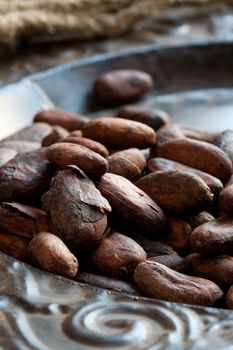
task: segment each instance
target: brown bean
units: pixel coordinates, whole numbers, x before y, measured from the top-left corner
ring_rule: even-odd
[[[70,167],[62,171],[59,171],[55,177],[51,180],[50,195],[50,213],[52,225],[52,231],[60,237],[64,242],[68,244],[70,243],[78,246],[87,246],[97,242],[104,234],[107,227],[107,212],[111,211],[111,208],[108,202],[95,187],[94,183],[77,169]]]
[[[77,281],[82,283],[86,283],[93,286],[101,288],[108,289],[118,292],[122,293],[126,293],[132,295],[140,296],[141,294],[137,288],[134,284],[111,276],[106,276],[100,275],[95,273],[95,274],[87,272],[82,272],[77,274]]]
[[[199,226],[210,221],[215,219],[214,216],[209,213],[205,211],[204,211],[192,216],[188,216],[187,215],[186,220],[191,226],[192,230],[193,230]]]
[[[29,245],[29,255],[31,259],[43,269],[49,272],[63,276],[69,278],[73,278],[77,274],[78,268],[78,261],[76,258],[69,250],[60,238],[56,236],[51,233],[45,232],[40,232],[33,238]]]
[[[135,234],[133,237],[134,240],[140,245],[141,245],[146,252],[147,254],[147,258],[164,255],[178,255],[176,251],[170,246],[167,244],[162,242],[156,241],[152,239],[145,237],[141,234]]]
[[[12,257],[21,261],[25,261],[27,257],[28,253],[28,248],[29,242],[28,240],[18,236],[1,232],[0,233],[0,251]]]
[[[134,105],[130,106],[125,106],[121,108],[118,114],[118,118],[128,119],[143,123],[149,126],[155,130],[157,130],[161,127],[165,125],[170,121],[170,117],[169,116],[165,111],[156,109],[151,109],[139,106],[135,106]]]
[[[0,205],[0,231],[4,231],[13,234],[24,237],[32,238],[35,235],[40,231],[49,229],[49,221],[47,216],[44,211],[30,206],[14,202],[10,203],[2,202]]]
[[[226,154],[222,150],[216,146],[206,142],[185,138],[178,139],[173,139],[159,147],[159,151],[156,156],[170,159],[179,162],[197,169],[208,173],[218,178],[223,181],[228,180],[231,174],[232,170],[232,165],[230,160]]]
[[[55,143],[62,141],[65,137],[69,135],[69,132],[61,126],[55,125],[56,126],[52,126],[51,131],[42,141],[42,146],[45,147],[49,146]]]
[[[224,188],[221,192],[219,196],[219,200],[218,204],[219,206],[219,210],[221,214],[225,214],[231,216],[233,213],[233,176],[231,176],[229,180],[226,184]]]
[[[185,172],[166,170],[168,171],[162,171],[154,172],[141,178],[135,184],[146,193],[165,210],[175,213],[187,213],[196,212],[207,209],[212,204],[213,196],[209,188],[199,176]]]
[[[132,273],[138,264],[146,259],[146,253],[141,246],[132,239],[119,233],[115,231],[111,231],[108,235],[101,240],[97,247],[94,251],[91,256],[92,263],[95,269],[104,273],[119,277],[127,275]]]
[[[36,114],[34,118],[34,122],[44,122],[49,124],[53,126],[58,125],[64,128],[69,131],[73,131],[79,129],[81,129],[89,120],[89,118],[79,115],[65,111],[57,109],[50,109],[48,110],[43,110]]]
[[[196,276],[205,278],[215,282],[219,285],[228,286],[233,285],[233,257],[227,256],[209,257],[194,253],[187,256],[186,258],[187,262],[191,265],[193,271]]]
[[[228,307],[231,309],[233,309],[233,286],[231,286],[227,293],[226,299]]]
[[[132,149],[129,149],[117,152],[110,156],[108,158],[109,169],[108,172],[120,175],[128,179],[133,182],[140,178],[143,171],[146,165],[146,161],[141,151],[135,148],[130,148]]]
[[[108,200],[119,220],[132,230],[138,233],[142,232],[146,235],[150,235],[153,237],[162,231],[163,231],[165,224],[165,217],[163,212],[155,202],[144,192],[134,185],[128,180],[117,174],[105,173],[97,183],[97,187],[105,198]]]
[[[201,128],[199,128],[187,125],[178,124],[178,125],[185,137],[201,141],[209,142],[210,143],[214,143],[217,135],[219,134],[215,132],[209,132]]]
[[[230,128],[230,130],[226,130],[221,133],[216,137],[215,142],[217,146],[227,154],[231,161],[232,163],[233,161],[233,132]]]
[[[74,143],[75,144],[84,146],[89,149],[99,154],[104,157],[107,157],[109,153],[105,146],[98,142],[90,139],[79,136],[72,136],[71,134],[65,138],[62,142]]]
[[[191,226],[185,221],[181,219],[175,218],[170,218],[168,219],[167,220],[167,224],[166,228],[165,233],[157,238],[160,241],[167,244],[173,248],[175,250],[179,251],[185,249],[189,247],[189,242],[192,231]]]
[[[132,102],[141,98],[143,94],[152,89],[153,85],[153,81],[150,75],[144,72],[138,70],[128,69],[122,69],[120,70],[116,70],[105,73],[98,78],[95,83],[94,88],[95,93],[99,101],[106,105],[113,105],[127,103]]]
[[[89,175],[91,176],[98,177],[104,174],[108,169],[108,163],[106,159],[101,156],[97,153],[83,146],[70,143],[58,143],[51,146],[47,149],[46,155],[48,160],[52,163],[56,165],[60,168],[64,168],[68,165],[76,165]]]
[[[150,297],[169,301],[185,303],[196,305],[210,306],[215,304],[223,297],[223,293],[219,287],[213,282],[206,279],[186,275],[175,271],[161,264],[147,260],[147,261],[140,263],[135,270],[134,275],[134,279],[136,284],[140,290]]]
[[[197,227],[192,233],[190,240],[191,245],[194,251],[201,254],[209,254],[218,255],[227,254],[231,255],[233,247],[233,219],[228,217],[220,217],[220,218],[212,220],[202,225]]]
[[[103,144],[107,147],[111,149],[118,149],[137,148],[142,149],[152,146],[156,141],[156,135],[154,130],[148,126],[141,123],[120,118],[107,117],[103,117],[92,120],[85,125],[82,130],[83,136],[94,140],[99,142]]]
[[[3,165],[0,169],[0,201],[11,201],[23,199],[32,200],[37,196],[39,196],[46,190],[53,175],[55,170],[51,163],[46,159],[46,148],[36,150],[19,154],[9,161]]]
[[[155,171],[162,170],[174,170],[183,172],[189,172],[189,173],[198,175],[207,185],[210,189],[215,195],[218,195],[223,188],[223,184],[222,183],[219,179],[205,172],[196,169],[174,161],[167,159],[158,157],[158,158],[150,158],[147,164],[147,169],[146,169],[148,174]]]
[[[161,264],[166,266],[175,271],[185,273],[183,272],[187,272],[189,268],[188,262],[183,258],[176,254],[174,255],[169,254],[171,255],[161,255],[153,257],[148,258],[148,261],[153,261]]]

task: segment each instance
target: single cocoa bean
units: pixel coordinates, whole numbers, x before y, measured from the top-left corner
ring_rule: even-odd
[[[192,229],[193,230],[199,226],[210,221],[215,219],[214,216],[209,213],[205,211],[204,211],[192,216],[187,216],[185,220],[189,223]]]
[[[150,297],[168,301],[186,303],[195,305],[210,306],[215,305],[223,296],[222,290],[213,282],[199,277],[189,276],[173,270],[159,263],[147,260],[147,261],[140,263],[135,270],[134,275],[134,279],[136,284],[140,290]]]
[[[227,154],[233,164],[233,130],[229,129],[231,130],[226,130],[221,133],[217,136],[216,135],[215,143],[217,146]]]
[[[62,142],[64,142],[73,143],[79,145],[84,146],[89,149],[99,154],[104,157],[107,157],[109,153],[105,146],[98,142],[90,139],[79,136],[74,136],[70,134],[70,135],[65,138]]]
[[[195,252],[202,254],[218,255],[227,254],[231,255],[233,248],[233,219],[228,217],[220,217],[220,218],[212,220],[202,225],[197,227],[192,233],[190,238],[190,242],[192,247]]]
[[[187,125],[178,124],[179,127],[185,137],[201,141],[209,142],[210,143],[214,143],[217,135],[219,134],[215,132],[209,132],[201,128],[199,128]]]
[[[175,271],[184,273],[188,271],[189,269],[189,265],[187,261],[183,258],[176,254],[174,255],[162,255],[148,258],[148,261],[153,261],[161,264],[166,266]]]
[[[50,213],[52,225],[52,232],[61,237],[64,242],[68,244],[70,243],[79,246],[85,246],[93,244],[103,236],[107,227],[107,217],[106,212],[110,212],[111,208],[108,202],[97,189],[92,181],[81,173],[77,168],[70,167],[62,171],[59,171],[55,177],[51,180],[50,197]]]
[[[131,274],[139,263],[146,260],[146,253],[142,247],[132,239],[119,233],[115,231],[111,231],[108,235],[101,240],[97,247],[92,254],[91,259],[93,265],[95,269],[104,273],[119,277]]]
[[[55,170],[53,165],[46,159],[46,148],[36,150],[19,154],[5,164],[0,168],[0,201],[11,201],[23,199],[31,200],[40,195],[46,190],[53,175]]]
[[[108,172],[120,175],[128,179],[133,182],[140,178],[143,171],[146,165],[146,161],[141,151],[135,148],[130,148],[132,149],[129,149],[117,152],[110,156],[108,158],[109,169]]]
[[[114,212],[122,223],[137,233],[143,232],[146,235],[154,236],[164,230],[165,222],[165,217],[163,212],[155,202],[144,192],[134,185],[128,180],[117,174],[105,173],[97,183],[97,187],[105,198],[107,199],[112,207]]]
[[[14,202],[10,203],[2,202],[0,205],[0,231],[2,231],[17,235],[19,236],[31,238],[32,237],[42,230],[48,230],[50,224],[47,216],[45,212],[39,209],[26,205]]]
[[[86,272],[82,272],[77,275],[77,281],[82,283],[86,283],[93,286],[106,289],[109,289],[117,292],[124,293],[137,296],[141,296],[141,294],[135,285],[126,281],[111,277]]]
[[[83,136],[94,140],[99,142],[103,144],[107,147],[111,149],[119,149],[136,148],[143,149],[155,144],[156,140],[156,135],[154,130],[148,126],[141,123],[120,118],[107,117],[103,117],[92,120],[85,125],[82,130]]]
[[[137,100],[141,98],[146,92],[152,89],[153,85],[153,81],[150,75],[144,72],[137,70],[130,69],[126,70],[121,69],[107,72],[100,76],[95,82],[94,89],[96,96],[100,102],[106,105],[114,105],[132,102]]]
[[[125,106],[121,108],[118,114],[119,119],[120,118],[132,120],[143,123],[149,126],[155,130],[157,130],[161,127],[169,123],[170,119],[169,115],[164,111],[163,110],[155,109],[151,109],[139,106],[135,106],[133,105],[131,106]]]
[[[226,299],[228,307],[231,309],[233,309],[233,286],[231,286],[227,293]]]
[[[166,229],[163,235],[159,236],[157,239],[162,242],[167,244],[173,248],[173,249],[178,251],[183,250],[189,247],[189,242],[192,231],[191,226],[185,221],[181,219],[175,218],[171,218],[167,219],[167,224]]]
[[[145,250],[147,254],[147,258],[158,256],[171,255],[178,255],[176,251],[170,246],[167,244],[157,241],[147,238],[142,235],[137,234],[133,236],[133,239]]]
[[[175,213],[183,213],[198,212],[207,209],[211,204],[213,199],[213,195],[206,184],[199,176],[185,172],[166,170],[168,171],[162,171],[154,172],[139,179],[136,183],[138,187],[149,195],[164,210]]]
[[[232,170],[232,165],[230,160],[228,156],[218,147],[212,144],[206,142],[185,138],[178,139],[174,139],[167,142],[160,146],[156,156],[170,159],[184,164],[205,172],[210,174],[218,178],[224,182],[228,180],[231,174]]]
[[[151,147],[150,157],[153,158],[153,157],[157,157],[157,153],[159,153],[159,148],[166,143],[172,140],[177,139],[183,138],[185,137],[181,130],[177,124],[173,124],[169,123],[168,124],[162,127],[158,130],[156,134],[157,136],[157,140],[156,144]]]
[[[69,132],[61,126],[56,125],[51,127],[51,131],[42,141],[42,147],[46,147],[58,142],[62,141],[63,139],[69,135]]]
[[[219,196],[219,203],[218,201],[219,209],[220,213],[224,215],[225,214],[231,216],[233,213],[233,176],[231,176],[229,180],[226,184],[224,188],[221,192]]]
[[[4,232],[0,232],[0,251],[12,257],[21,261],[25,261],[27,257],[28,253],[28,249],[29,241],[21,237],[15,235],[3,233]]]
[[[233,285],[233,257],[227,256],[209,257],[194,253],[187,256],[186,260],[191,266],[193,271],[196,276],[205,278],[215,282],[219,285],[226,286],[224,287]]]
[[[218,195],[223,188],[223,185],[221,181],[217,178],[205,172],[196,169],[177,162],[167,159],[157,157],[159,158],[152,158],[148,160],[146,172],[149,174],[149,173],[160,170],[174,170],[184,172],[189,172],[189,173],[198,175],[207,185],[210,189],[215,195]]]
[[[76,165],[82,169],[86,173],[91,176],[99,177],[105,173],[108,169],[108,164],[107,160],[98,154],[83,146],[70,143],[64,143],[58,143],[51,146],[47,149],[46,155],[48,160],[62,169],[69,165]]]
[[[34,118],[34,122],[44,122],[49,124],[53,126],[58,125],[64,128],[69,131],[73,131],[79,129],[81,129],[89,120],[89,118],[79,115],[65,111],[57,109],[52,109],[48,110],[45,110],[38,112]]]
[[[56,236],[51,233],[45,232],[40,232],[32,239],[29,245],[28,249],[29,255],[33,262],[40,266],[43,269],[49,272],[63,276],[69,278],[73,278],[77,274],[78,268],[78,261],[76,258],[69,250],[60,238]]]

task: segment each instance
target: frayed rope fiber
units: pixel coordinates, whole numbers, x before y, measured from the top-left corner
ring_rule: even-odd
[[[161,14],[161,11],[165,10],[171,7],[184,6],[204,6],[222,3],[233,3],[233,0],[166,0],[0,0],[0,42],[15,48],[22,40],[30,41],[42,37],[49,37],[52,41],[54,37],[82,39],[88,39],[102,37],[114,37],[122,34],[134,27],[134,25],[143,20]]]

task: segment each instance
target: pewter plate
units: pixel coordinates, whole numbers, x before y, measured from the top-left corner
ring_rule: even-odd
[[[148,349],[152,350],[173,349],[187,350],[192,349],[233,349],[233,312],[220,309],[198,307],[154,300],[149,298],[135,297],[92,287],[43,272],[0,253],[0,349],[15,350],[46,350],[50,349],[59,350],[113,349],[134,350]],[[164,47],[156,46],[88,58],[35,75],[0,90],[1,122],[0,139],[30,123],[34,114],[41,109],[53,106],[80,113],[88,114],[94,117],[100,114],[112,114],[113,110],[101,111],[92,94],[93,81],[104,71],[120,68],[137,68],[149,72],[155,79],[155,88],[140,104],[163,108],[169,112],[175,122],[205,127],[210,130],[222,130],[233,127],[233,43],[208,43],[189,46]]]

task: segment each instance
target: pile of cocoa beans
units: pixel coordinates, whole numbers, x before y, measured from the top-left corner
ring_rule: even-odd
[[[43,110],[36,115],[33,124],[0,141],[0,250],[13,257],[49,272],[85,283],[130,294],[147,296],[163,300],[200,305],[233,308],[233,177],[232,173],[233,151],[233,129],[218,133],[211,133],[195,127],[173,124],[166,112],[132,104],[153,87],[152,78],[146,73],[133,70],[119,70],[103,74],[96,82],[94,88],[96,97],[103,106],[113,106],[121,104],[115,115],[93,119],[59,110]]]

